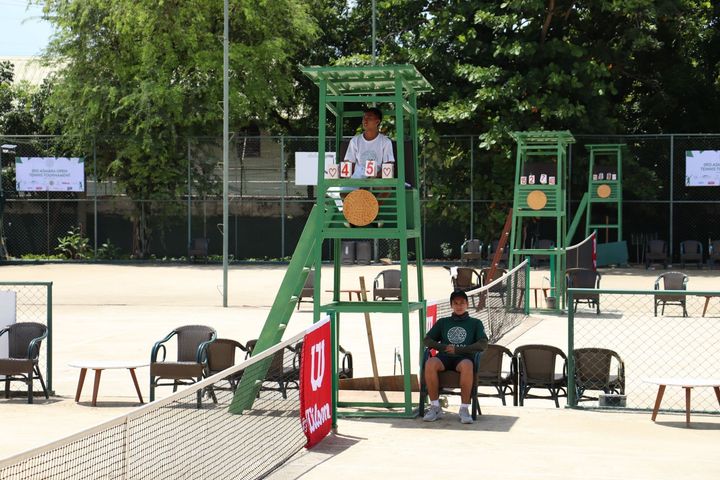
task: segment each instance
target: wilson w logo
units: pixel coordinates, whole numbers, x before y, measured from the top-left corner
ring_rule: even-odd
[[[322,385],[325,368],[325,340],[323,340],[312,346],[311,351],[311,386],[313,391],[317,391]]]

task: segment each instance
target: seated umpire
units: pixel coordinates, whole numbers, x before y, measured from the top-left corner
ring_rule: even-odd
[[[487,348],[488,340],[481,321],[471,317],[467,314],[468,302],[467,294],[461,290],[455,290],[450,297],[450,303],[453,312],[451,316],[439,319],[436,323],[427,333],[424,340],[425,346],[438,351],[437,356],[428,358],[425,364],[424,377],[431,404],[423,419],[428,422],[435,421],[444,414],[439,403],[439,372],[451,369],[460,373],[461,399],[459,414],[461,423],[467,424],[474,423],[469,411],[473,378],[473,357],[476,352],[482,352]]]

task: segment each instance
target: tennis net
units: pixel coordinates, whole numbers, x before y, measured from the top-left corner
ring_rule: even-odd
[[[231,368],[127,414],[61,440],[0,461],[0,478],[9,480],[42,479],[154,479],[256,479],[263,478],[304,447],[306,440],[301,427],[299,412],[299,349],[294,347],[302,338],[303,332]],[[257,398],[249,409],[238,415],[230,413],[228,408],[233,398],[233,388],[245,370],[272,356],[272,363],[263,381]],[[201,399],[198,405],[198,391]]]
[[[566,250],[566,265],[567,269],[576,268],[596,269],[596,232],[593,232],[587,237],[575,245],[569,246]]]

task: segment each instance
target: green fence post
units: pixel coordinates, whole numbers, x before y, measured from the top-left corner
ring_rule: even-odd
[[[572,289],[567,289],[568,307],[568,388],[568,406],[572,408],[577,407],[576,389],[575,380],[574,349],[574,309],[572,308],[573,302],[573,293]]]
[[[285,200],[287,193],[287,183],[285,177],[285,149],[284,136],[280,136],[280,160],[281,182],[281,252],[280,257],[282,260],[285,256]]]
[[[190,139],[188,139],[187,144],[187,160],[188,164],[187,169],[187,247],[186,252],[192,244],[192,177],[191,164],[192,160],[191,153],[191,148]],[[190,259],[188,256],[188,262]]]
[[[47,386],[48,392],[52,392],[52,341],[53,337],[52,316],[52,282],[47,282],[47,307],[46,313],[47,319],[48,333],[46,345],[47,365],[46,378],[47,376]]]
[[[332,395],[331,399],[332,407],[332,429],[335,433],[337,430],[337,407],[339,385],[337,367],[337,354],[338,350],[337,325],[336,327],[337,317],[335,311],[329,310],[328,314],[330,318],[331,336],[331,343],[330,348],[332,380]]]
[[[524,313],[529,316],[530,310],[530,257],[526,256],[525,258],[527,262],[525,266],[525,288],[524,309]]]
[[[96,140],[94,137],[92,142],[93,158],[93,180],[94,184],[93,201],[94,210],[93,215],[94,230],[93,234],[94,238],[94,244],[93,251],[95,256],[97,256],[98,217],[98,187],[97,164],[96,151],[97,149],[96,144]]]
[[[556,266],[557,259],[555,255],[550,255],[549,259],[550,277],[550,290],[551,296],[556,298],[556,309],[559,304],[559,300],[557,296],[556,280],[557,281],[555,268]]]

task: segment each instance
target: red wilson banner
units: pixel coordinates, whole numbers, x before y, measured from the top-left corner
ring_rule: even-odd
[[[437,321],[437,303],[433,301],[428,301],[426,309],[426,322],[425,329],[427,333]],[[431,348],[430,353],[431,356],[437,356],[437,350]]]
[[[325,319],[306,332],[304,337],[301,358],[300,385],[300,417],[303,430],[307,439],[306,448],[310,448],[318,443],[330,432],[332,424],[332,402],[331,335],[329,319]]]
[[[426,331],[430,330],[437,321],[437,303],[432,301],[428,301],[426,309]]]

